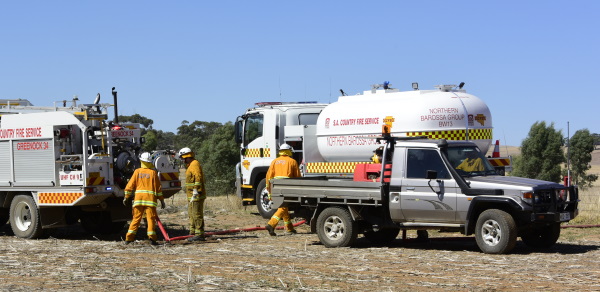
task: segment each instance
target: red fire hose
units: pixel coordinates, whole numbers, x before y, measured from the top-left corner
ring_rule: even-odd
[[[242,229],[237,229],[223,230],[211,232],[206,232],[205,235],[220,235],[233,233],[248,232],[266,230],[265,227],[254,227],[250,228]],[[193,235],[189,235],[181,236],[170,238],[158,216],[156,218],[159,227],[162,233],[164,238],[166,242],[177,240],[182,240],[188,238],[193,237]],[[307,221],[305,220],[299,222],[292,225],[295,227],[303,224]],[[285,227],[281,226],[275,228],[279,230]]]

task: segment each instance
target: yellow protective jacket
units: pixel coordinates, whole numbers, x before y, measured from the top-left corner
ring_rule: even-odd
[[[125,197],[130,198],[134,194],[133,206],[142,206],[157,207],[157,200],[163,200],[162,188],[157,170],[146,168],[137,168],[135,171],[125,189]]]
[[[481,158],[476,158],[472,159],[470,158],[466,158],[461,164],[456,167],[456,169],[462,170],[467,172],[482,171],[485,169],[482,161]]]
[[[290,178],[300,177],[300,173],[299,169],[298,164],[294,159],[286,155],[282,155],[271,162],[270,166],[266,175],[266,187],[270,194],[271,188],[270,181],[271,179]]]
[[[199,195],[196,200],[204,199],[206,198],[204,177],[202,169],[200,164],[198,160],[194,159],[187,165],[186,176],[186,180],[185,184],[188,201],[192,198],[193,193],[193,189],[198,190]]]

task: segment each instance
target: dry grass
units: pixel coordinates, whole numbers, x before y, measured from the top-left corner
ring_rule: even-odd
[[[579,197],[580,201],[579,206],[580,213],[578,217],[576,217],[570,224],[600,224],[600,186],[594,186],[584,190],[580,190]]]

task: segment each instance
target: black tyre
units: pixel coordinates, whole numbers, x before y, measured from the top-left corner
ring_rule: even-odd
[[[356,239],[358,234],[356,224],[353,220],[348,210],[340,207],[329,207],[321,212],[317,219],[317,233],[320,240],[326,247],[344,247],[352,245]]]
[[[111,218],[110,213],[106,212],[82,212],[80,219],[82,226],[88,233],[97,234],[112,234],[119,233],[123,228],[126,222],[122,221],[116,222],[112,222]]]
[[[16,195],[11,202],[9,219],[13,233],[18,237],[31,239],[40,238],[43,234],[43,230],[41,224],[40,214],[36,204],[32,196],[26,195]]]
[[[392,228],[388,228],[390,229],[383,229],[376,231],[372,231],[366,232],[364,233],[364,237],[370,242],[377,245],[384,245],[389,243],[393,241],[398,235],[400,231],[400,229]]]
[[[477,245],[484,253],[491,254],[501,254],[510,252],[515,247],[517,236],[517,231],[515,222],[511,215],[501,210],[495,209],[490,209],[481,213],[476,224],[475,234]]]
[[[270,219],[277,210],[272,208],[272,201],[268,197],[268,193],[266,187],[266,179],[262,179],[258,185],[256,192],[256,203],[258,211],[261,216],[266,219]]]
[[[559,223],[555,223],[545,226],[537,226],[521,235],[522,241],[528,246],[532,248],[548,248],[552,246],[556,243],[560,236],[561,229]]]

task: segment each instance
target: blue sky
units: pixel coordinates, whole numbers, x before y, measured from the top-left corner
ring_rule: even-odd
[[[40,106],[77,95],[82,101],[91,103],[98,92],[102,94],[102,102],[112,102],[111,87],[115,86],[119,94],[119,115],[140,114],[153,119],[155,129],[175,132],[183,120],[230,122],[256,102],[309,100],[328,103],[336,101],[340,88],[351,95],[368,89],[370,85],[388,80],[397,88],[410,91],[412,82],[419,82],[421,89],[432,89],[434,85],[466,83],[467,92],[477,95],[487,103],[493,115],[494,137],[504,144],[519,146],[536,120],[552,123],[566,135],[569,121],[571,135],[578,129],[588,128],[592,133],[600,133],[600,124],[596,119],[599,106],[600,64],[600,1],[508,1],[105,1],[3,1],[0,6],[0,98],[25,98]]]

